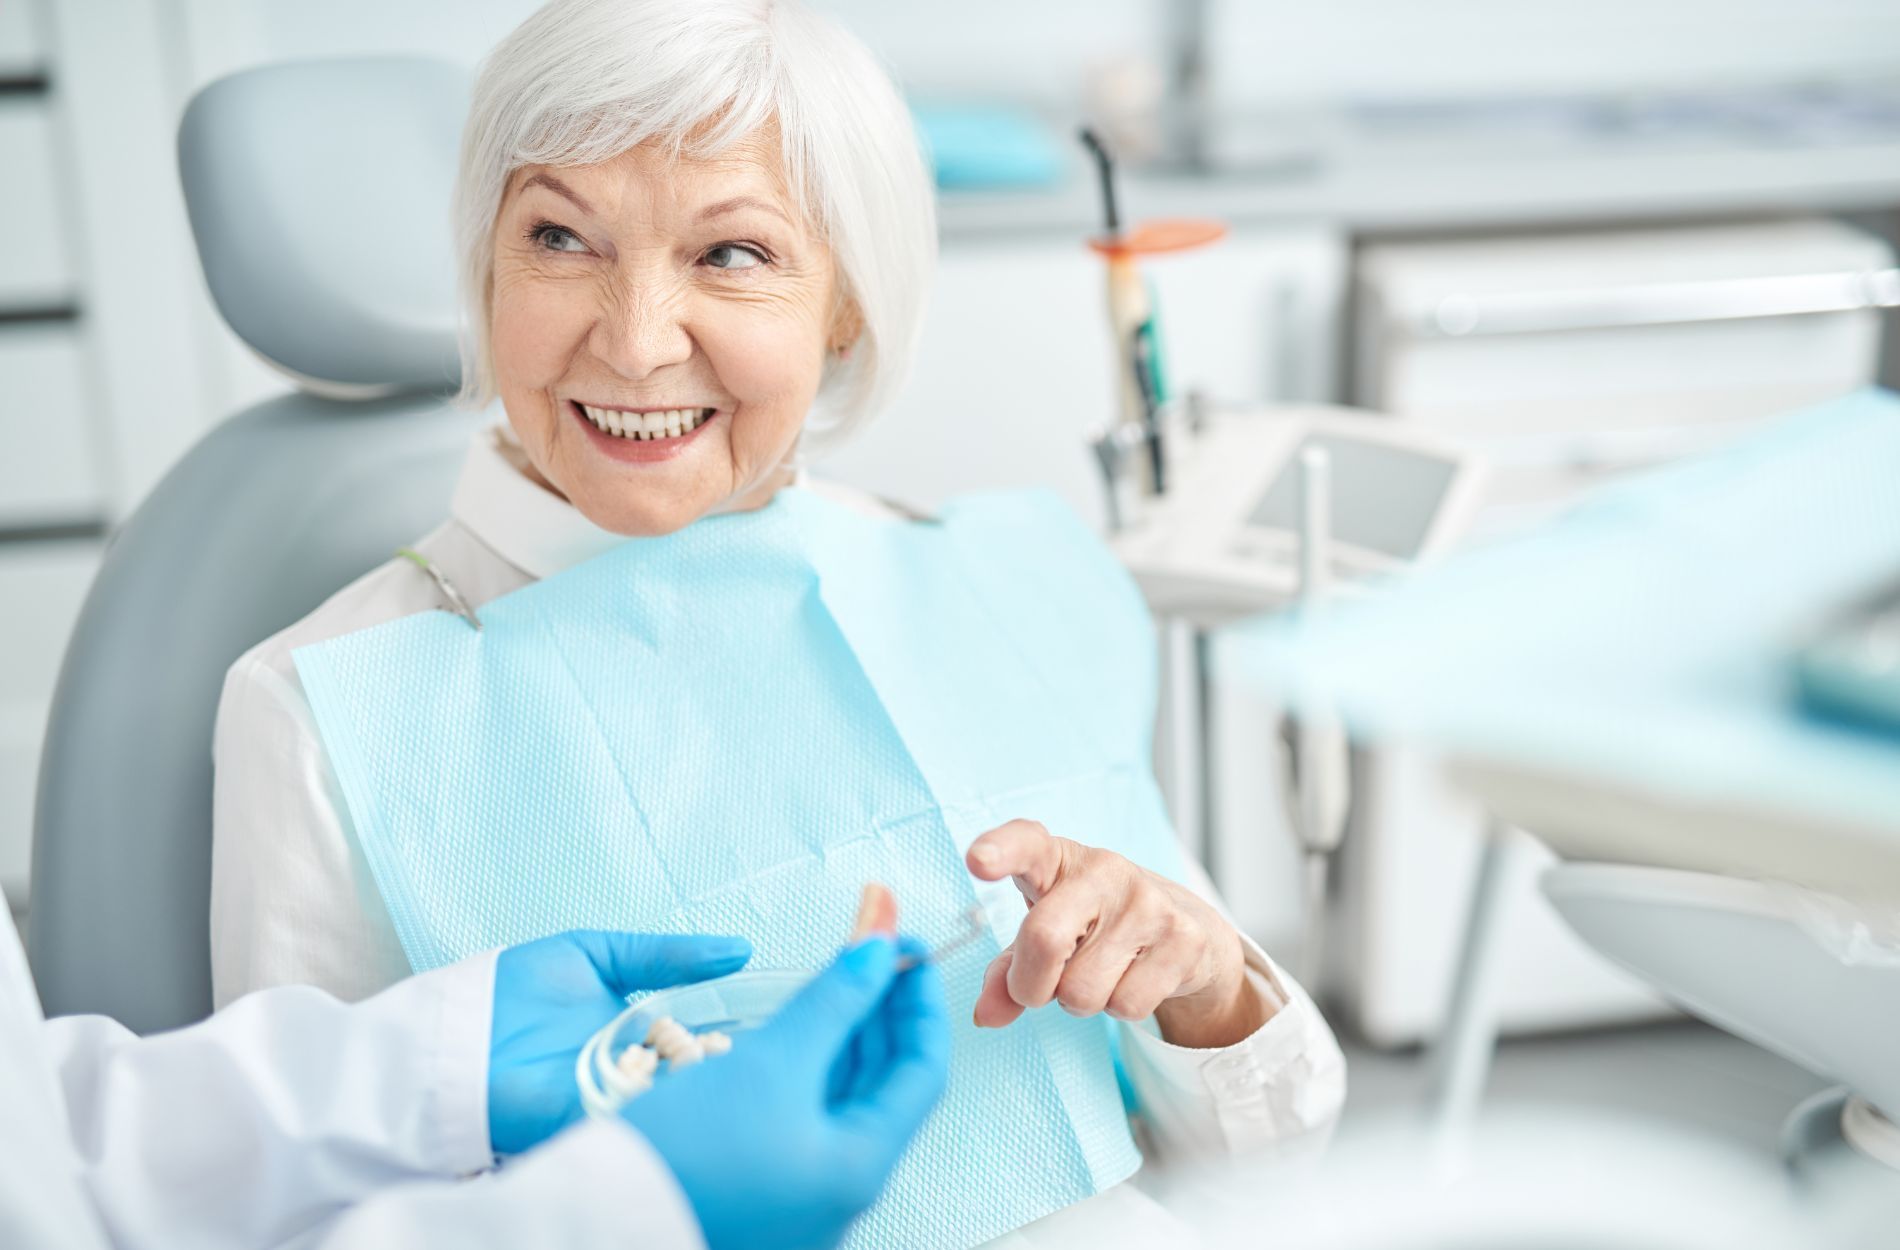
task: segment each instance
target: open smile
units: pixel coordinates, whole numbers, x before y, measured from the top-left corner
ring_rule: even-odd
[[[651,441],[683,437],[690,434],[700,425],[716,415],[717,409],[713,407],[632,410],[593,406],[570,400],[572,407],[602,433],[615,437]]]
[[[601,407],[570,400],[565,404],[593,447],[610,459],[629,464],[648,464],[669,461],[685,453],[722,413],[715,407],[692,407],[638,410]]]

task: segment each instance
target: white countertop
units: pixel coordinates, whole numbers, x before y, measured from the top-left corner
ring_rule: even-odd
[[[1358,233],[1807,212],[1849,212],[1900,206],[1900,134],[1885,142],[1792,145],[1653,142],[1500,145],[1488,151],[1469,145],[1335,143],[1274,173],[1123,177],[1120,194],[1125,218],[1210,215],[1237,226],[1324,222]],[[1078,160],[1064,184],[1039,191],[945,191],[940,198],[940,218],[945,242],[1045,233],[1084,234],[1097,230],[1101,212],[1094,181]]]

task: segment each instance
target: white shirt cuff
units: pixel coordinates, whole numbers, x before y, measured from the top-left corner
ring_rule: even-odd
[[[427,995],[433,1000],[433,1026],[428,1033],[432,1052],[428,1060],[432,1097],[425,1139],[440,1175],[468,1175],[492,1168],[494,1161],[488,1122],[487,1091],[491,1043],[494,978],[497,952],[489,951],[415,977],[384,992],[393,996],[406,990]]]
[[[1123,1027],[1124,1062],[1157,1137],[1167,1146],[1203,1151],[1240,1152],[1330,1127],[1344,1101],[1344,1062],[1330,1029],[1312,1001],[1252,940],[1242,936],[1249,980],[1277,1011],[1256,1032],[1227,1047],[1202,1049],[1179,1046],[1162,1039],[1152,1019]]]

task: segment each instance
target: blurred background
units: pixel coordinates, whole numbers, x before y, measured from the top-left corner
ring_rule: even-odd
[[[817,0],[881,52],[909,92],[939,169],[942,264],[921,359],[900,406],[828,469],[924,507],[977,486],[1051,485],[1099,526],[1103,496],[1084,440],[1116,407],[1099,263],[1081,244],[1101,227],[1098,191],[1074,130],[1091,121],[1121,157],[1125,214],[1214,216],[1231,227],[1221,244],[1152,263],[1172,385],[1227,403],[1329,401],[1379,410],[1481,448],[1496,467],[1477,530],[1509,530],[1607,476],[1718,443],[1769,415],[1900,375],[1893,306],[1900,303],[1900,7],[1891,0],[1326,0],[965,1],[944,6]],[[195,439],[229,414],[290,387],[228,332],[206,295],[179,191],[174,148],[178,117],[196,89],[235,70],[291,58],[405,52],[473,63],[534,6],[526,0],[0,0],[0,431],[0,642],[0,882],[16,920],[25,919],[35,764],[64,641],[112,529]],[[1341,868],[1324,993],[1362,1051],[1361,1090],[1409,1081],[1402,1057],[1438,1027],[1477,854],[1476,815],[1441,779],[1433,761],[1393,750],[1364,763]],[[1212,721],[1220,732],[1206,843],[1244,926],[1279,950],[1298,934],[1297,861],[1267,761],[1273,718],[1215,675]],[[1764,1136],[1813,1080],[1733,1040],[1668,1025],[1597,1035],[1584,1096],[1631,1102],[1698,1098],[1690,1114]],[[1499,1072],[1506,1094],[1567,1053],[1556,1032],[1658,1019],[1660,1002],[1575,942],[1527,885],[1515,905],[1501,1003],[1506,1028],[1532,1037]]]

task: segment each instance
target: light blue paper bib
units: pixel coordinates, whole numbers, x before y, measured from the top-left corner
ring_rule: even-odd
[[[450,613],[423,613],[297,651],[294,657],[366,856],[412,964],[419,970],[572,927],[745,934],[757,947],[752,967],[818,968],[836,954],[866,881],[888,882],[900,900],[905,928],[933,944],[952,935],[971,902],[983,903],[992,932],[945,960],[955,1047],[948,1093],[849,1244],[953,1250],[978,1244],[1123,1181],[1139,1166],[1115,1079],[1106,1023],[1044,1008],[1005,1030],[976,1030],[968,1021],[985,966],[1012,936],[1025,911],[1013,885],[975,883],[960,858],[979,833],[1018,816],[1178,877],[1182,864],[1148,764],[1155,681],[1153,636],[1138,594],[1103,547],[1052,496],[994,495],[953,504],[936,525],[867,518],[803,490],[787,490],[759,512],[705,519],[667,538],[639,540],[483,606],[481,633]]]

